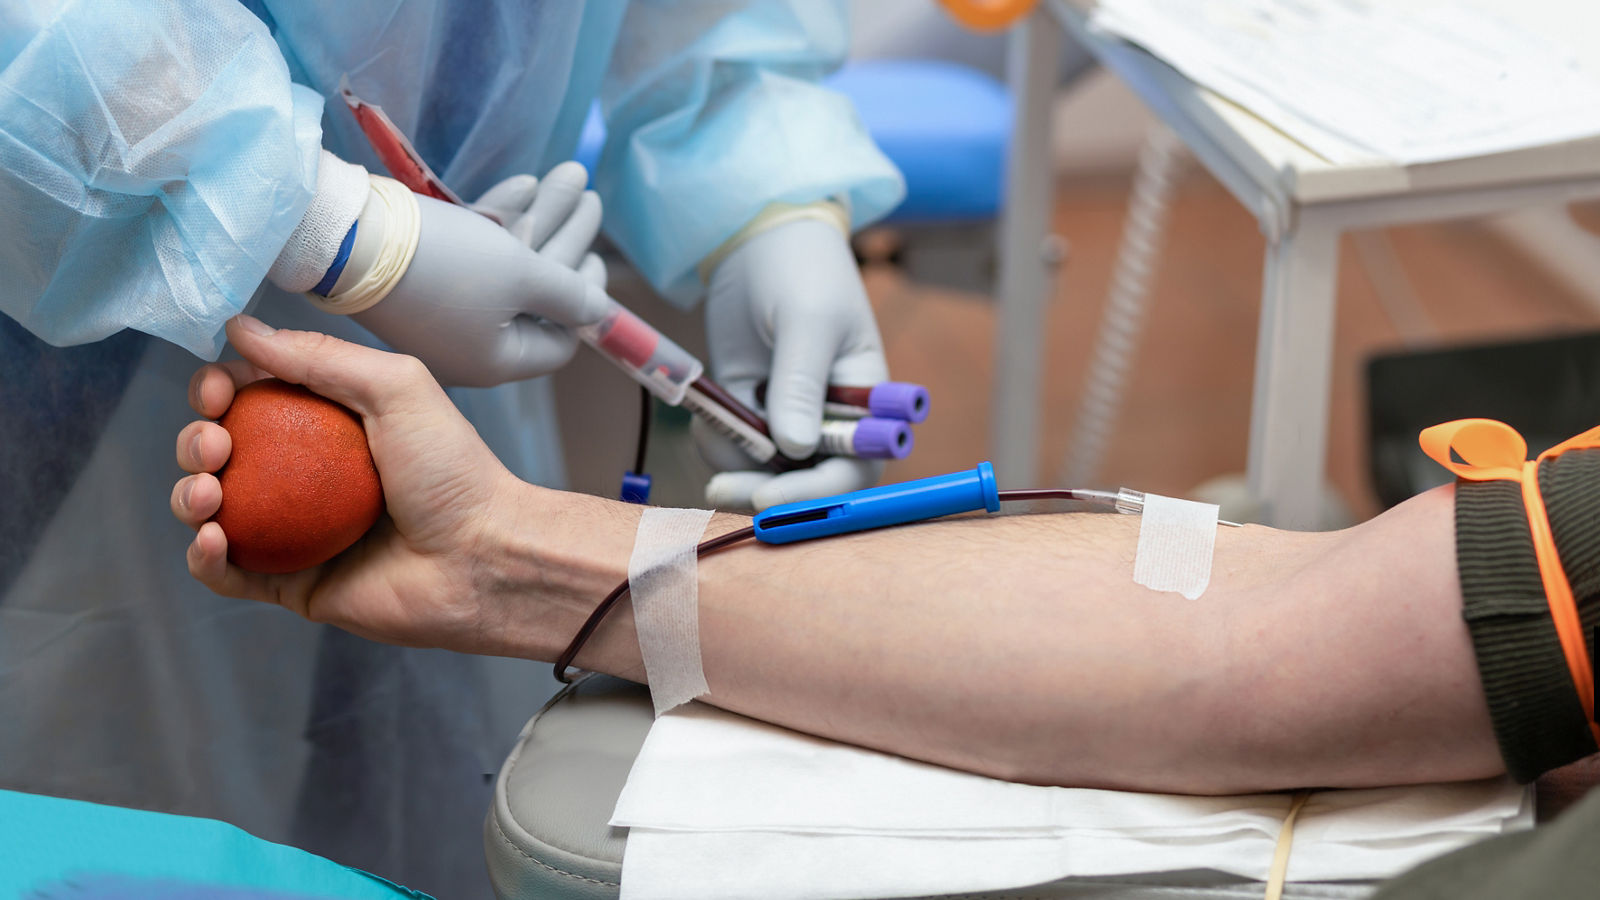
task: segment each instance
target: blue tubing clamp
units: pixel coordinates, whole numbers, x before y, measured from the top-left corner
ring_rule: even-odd
[[[999,510],[998,490],[992,465],[987,461],[970,470],[877,487],[815,500],[783,504],[769,508],[756,516],[753,523],[756,539],[769,544],[782,544],[902,524],[983,509],[993,513]]]

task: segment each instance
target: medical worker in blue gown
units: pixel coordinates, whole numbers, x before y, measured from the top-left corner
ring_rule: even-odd
[[[610,136],[593,178],[608,235],[663,294],[686,305],[705,295],[713,371],[742,392],[770,374],[772,425],[785,452],[804,457],[815,443],[825,381],[874,382],[888,373],[845,235],[898,202],[902,181],[863,132],[846,100],[816,85],[847,47],[842,4],[807,0],[737,2],[352,0],[0,0],[0,338],[0,787],[221,818],[447,898],[487,895],[479,834],[492,772],[550,681],[529,664],[379,646],[259,605],[211,596],[185,574],[186,530],[168,515],[158,473],[174,469],[171,438],[191,416],[183,396],[195,358],[218,355],[223,322],[253,301],[267,322],[371,341],[368,332],[430,364],[460,404],[510,468],[528,480],[559,485],[562,471],[547,384],[530,378],[558,368],[575,349],[569,328],[596,316],[605,272],[587,252],[601,209],[569,158],[588,110],[598,97]],[[342,76],[362,99],[382,106],[442,178],[492,219],[394,189],[336,93]],[[868,465],[842,460],[781,478],[730,470],[712,480],[708,501],[745,507],[861,487],[876,474]]]

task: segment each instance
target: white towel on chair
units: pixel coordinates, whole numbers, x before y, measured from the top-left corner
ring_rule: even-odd
[[[624,900],[895,897],[1014,888],[1065,877],[1208,869],[1265,880],[1290,798],[1285,794],[1202,797],[1030,786],[1004,782],[799,734],[693,702],[657,720],[636,760],[611,822],[630,829],[621,884]],[[1307,803],[1294,830],[1288,877],[1295,882],[1385,878],[1473,840],[1532,825],[1531,793],[1505,779],[1480,782],[1316,793]]]

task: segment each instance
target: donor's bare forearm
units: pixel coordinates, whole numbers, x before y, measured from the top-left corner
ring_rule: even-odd
[[[1502,771],[1460,608],[1449,489],[1442,488],[1343,533],[1300,534],[1255,527],[1219,529],[1210,587],[1198,600],[1146,590],[1131,579],[1138,520],[1108,515],[1044,515],[946,521],[783,547],[745,546],[705,559],[700,566],[700,638],[711,704],[802,731],[994,776],[1027,782],[1181,792],[1220,793],[1311,786],[1360,786],[1485,777]],[[579,662],[589,667],[644,681],[629,610],[623,606]],[[592,510],[594,527],[618,532],[593,544],[619,556],[634,518],[610,507]],[[626,560],[590,561],[595,587],[625,574]],[[744,524],[738,517],[718,517],[713,533]]]

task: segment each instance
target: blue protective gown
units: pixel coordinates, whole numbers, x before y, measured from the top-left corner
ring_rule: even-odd
[[[510,174],[544,171],[573,152],[588,108],[599,98],[610,135],[593,179],[607,206],[607,233],[660,290],[685,302],[697,293],[694,264],[770,201],[847,197],[858,225],[884,213],[900,198],[900,178],[865,136],[846,101],[814,84],[846,50],[842,4],[797,0],[725,2],[314,0],[0,0],[0,352],[0,787],[218,818],[445,897],[488,896],[479,835],[491,774],[552,683],[534,664],[375,645],[265,606],[213,596],[186,575],[183,550],[191,534],[167,513],[175,434],[192,417],[184,396],[198,356],[216,355],[222,322],[259,296],[259,315],[278,326],[312,328],[370,342],[364,331],[260,284],[312,195],[318,146],[382,172],[336,94],[340,77],[393,118],[447,183],[469,198]],[[526,479],[559,486],[561,465],[547,386],[541,381],[451,394],[510,469]]]

